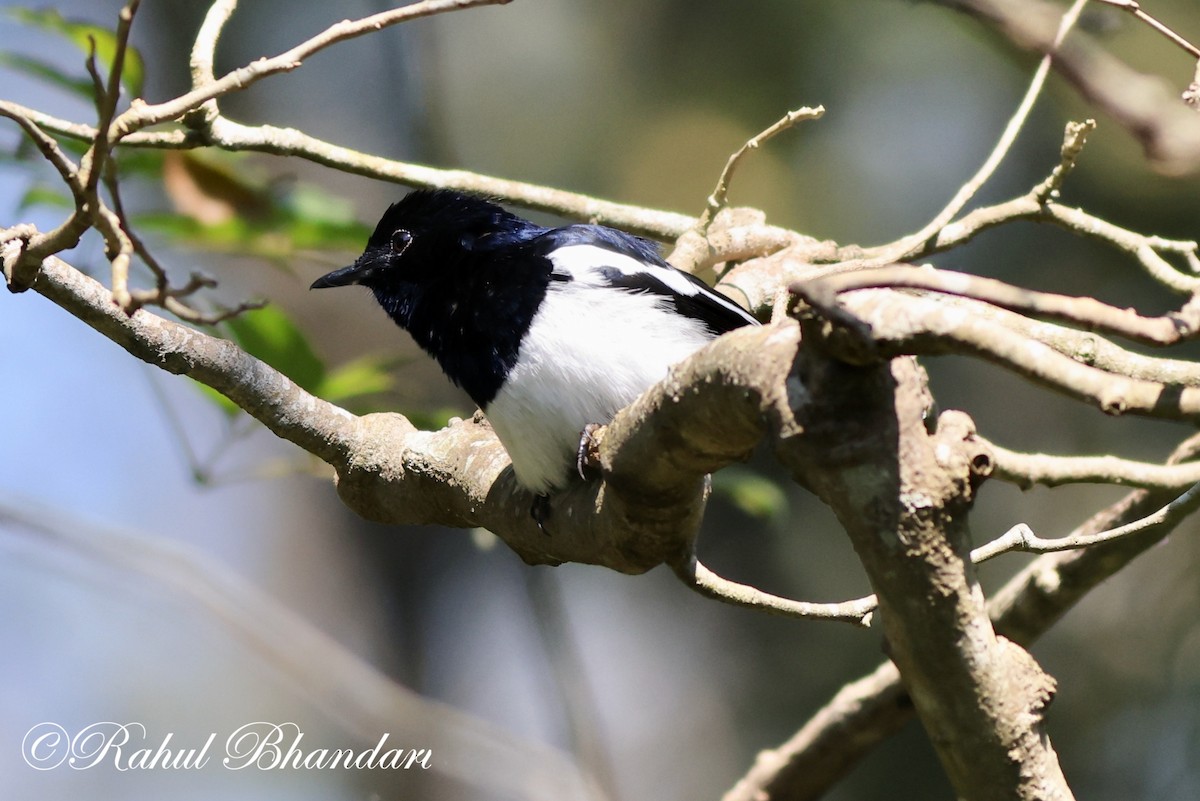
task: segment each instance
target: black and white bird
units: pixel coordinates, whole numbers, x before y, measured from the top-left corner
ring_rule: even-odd
[[[581,224],[548,229],[524,219],[483,198],[450,190],[415,190],[385,212],[356,263],[318,278],[312,289],[359,284],[369,288],[388,315],[439,363],[445,374],[480,406],[509,455],[519,484],[542,496],[567,484],[585,426],[608,423],[617,412],[666,375],[669,368],[724,332],[757,322],[749,313],[699,280],[668,265],[652,242],[608,227]]]

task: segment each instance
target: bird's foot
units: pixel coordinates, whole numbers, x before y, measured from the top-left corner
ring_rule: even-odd
[[[597,435],[603,428],[600,424],[590,423],[584,427],[581,433],[577,451],[577,460],[576,465],[579,476],[586,481],[588,477],[588,470],[597,470],[600,466],[599,449],[602,436]]]

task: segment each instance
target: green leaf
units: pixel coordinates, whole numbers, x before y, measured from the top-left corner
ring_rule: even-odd
[[[343,404],[347,401],[368,395],[386,392],[394,386],[394,378],[389,368],[394,360],[375,356],[366,356],[345,364],[327,375],[315,394],[334,403]]]
[[[97,58],[106,70],[111,70],[116,51],[117,43],[115,32],[95,24],[69,20],[53,9],[40,10],[13,8],[7,12],[19,22],[64,36],[85,54],[89,54],[94,46]],[[141,96],[144,74],[144,62],[136,48],[128,46],[125,53],[124,66],[121,77],[122,83],[133,97]],[[88,81],[88,96],[92,90]]]
[[[310,184],[293,184],[285,191],[270,183],[268,174],[255,169],[245,155],[204,150],[164,154],[163,186],[179,213],[138,215],[137,223],[179,243],[214,251],[236,253],[270,259],[285,266],[299,254],[318,252],[360,252],[372,229],[357,221],[352,203]]]
[[[469,411],[465,416],[462,408],[441,407],[430,410],[418,409],[401,409],[400,411],[420,430],[434,431],[439,430],[447,426],[452,418],[470,416]]]
[[[46,81],[73,94],[90,100],[93,96],[93,85],[90,79],[84,79],[68,75],[53,65],[41,60],[10,52],[0,51],[0,66]]]
[[[73,200],[63,192],[61,186],[55,187],[43,185],[32,185],[24,194],[19,201],[18,210],[22,211],[35,206],[47,206],[53,208],[61,208],[70,209],[74,208]]]
[[[276,307],[270,306],[247,312],[226,322],[226,326],[232,334],[234,341],[248,353],[285,374],[304,390],[315,394],[325,379],[325,368],[298,327],[292,322],[290,318]]]
[[[786,494],[778,484],[745,467],[731,466],[713,475],[713,492],[725,497],[740,510],[751,517],[770,520],[779,519],[786,513],[788,504]]]

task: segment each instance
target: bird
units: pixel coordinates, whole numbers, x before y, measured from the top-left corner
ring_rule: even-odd
[[[417,189],[390,206],[381,217],[361,256],[352,264],[316,279],[311,289],[359,285],[370,289],[382,310],[440,365],[442,371],[478,405],[509,455],[517,483],[543,501],[569,484],[585,428],[609,423],[615,414],[668,374],[668,369],[723,333],[759,322],[738,304],[664,261],[655,242],[596,223],[546,228],[510,212],[486,197],[448,189]]]

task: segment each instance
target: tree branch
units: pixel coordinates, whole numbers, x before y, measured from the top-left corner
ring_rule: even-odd
[[[1066,799],[1072,797],[1041,725],[1043,711],[1053,695],[1053,682],[1024,650],[994,633],[970,563],[966,521],[976,486],[986,475],[991,463],[964,413],[944,412],[931,432],[926,417],[931,402],[923,373],[911,358],[853,366],[825,356],[826,341],[819,324],[807,323],[795,373],[799,379],[788,408],[790,415],[776,440],[776,453],[797,479],[830,505],[850,538],[877,594],[889,652],[900,670],[926,730],[959,797],[977,799]]]
[[[1038,484],[1051,487],[1077,483],[1100,483],[1169,490],[1182,488],[1200,482],[1200,462],[1188,462],[1162,465],[1128,460],[1110,456],[1096,456],[1092,457],[1021,453],[989,443],[995,461],[993,476],[1025,488]]]
[[[217,97],[243,89],[266,77],[295,69],[308,57],[334,44],[410,20],[482,5],[505,4],[511,0],[424,0],[355,20],[344,20],[331,26],[321,33],[274,57],[260,59],[168,101],[153,105],[142,103],[136,104],[113,121],[110,137],[114,142],[128,134],[150,126],[176,119]],[[212,65],[212,53],[224,24],[236,6],[236,0],[219,0],[210,8],[209,17],[216,20],[211,23],[207,20],[193,50],[192,67],[205,63],[202,58],[198,61],[196,54],[202,51],[208,55],[207,64]]]
[[[706,202],[706,208],[697,224],[699,228],[706,229],[712,222],[716,214],[726,207],[729,188],[733,175],[743,158],[751,151],[756,150],[772,138],[806,120],[816,120],[823,116],[825,110],[821,105],[814,108],[805,107],[791,111],[767,128],[748,140],[730,156]]]
[[[1060,8],[1043,0],[937,0],[940,4],[964,12],[985,22],[1018,46],[1045,54],[1053,54],[1053,66],[1090,102],[1110,115],[1139,141],[1147,154],[1165,172],[1178,175],[1200,167],[1200,118],[1180,100],[1178,94],[1172,95],[1161,80],[1137,72],[1106,52],[1090,38],[1077,31],[1059,47],[1054,44]]]
[[[1200,387],[1182,386],[1107,372],[1074,359],[1023,332],[1000,323],[995,315],[966,316],[957,304],[943,305],[935,298],[902,295],[885,290],[863,290],[841,298],[842,307],[819,308],[819,312],[838,325],[850,318],[854,326],[845,328],[844,357],[865,360],[887,358],[905,354],[924,355],[957,353],[979,356],[1067,396],[1087,402],[1110,414],[1126,413],[1165,419],[1194,420],[1200,417]],[[816,292],[808,295],[819,302]]]
[[[1025,522],[1018,524],[996,539],[972,551],[972,560],[976,563],[982,563],[1004,553],[1015,551],[1031,553],[1051,553],[1084,548],[1146,532],[1165,528],[1172,529],[1200,506],[1200,484],[1196,484],[1183,494],[1155,512],[1145,517],[1114,528],[1092,533],[1079,533],[1057,538],[1044,538],[1037,536]]]
[[[776,614],[804,618],[813,618],[846,621],[869,629],[877,602],[874,596],[836,603],[820,603],[795,601],[771,595],[753,587],[725,579],[714,573],[697,560],[694,555],[688,554],[685,558],[673,561],[671,567],[679,578],[688,586],[703,595],[720,601]]]
[[[1136,342],[1158,346],[1170,346],[1200,335],[1200,306],[1191,302],[1178,311],[1159,317],[1144,317],[1132,309],[1114,307],[1086,296],[1068,296],[1023,289],[998,280],[928,267],[894,266],[828,276],[812,282],[794,285],[792,290],[820,308],[830,308],[835,296],[860,289],[884,287],[918,289],[970,298],[1038,318],[1056,320],[1104,334],[1115,334]]]
[[[865,677],[846,685],[787,742],[761,753],[753,768],[725,797],[725,801],[817,801],[877,745],[900,729],[912,716],[914,710],[894,663],[887,661]],[[1034,560],[994,595],[987,605],[997,633],[1023,646],[1033,643],[1092,590],[1171,533],[1178,520],[1170,524],[1088,549],[1046,554]],[[1142,518],[1170,500],[1168,492],[1138,490],[1102,511],[1076,529],[1072,536],[1108,530]],[[1182,445],[1176,456],[1195,449],[1195,441]]]
[[[893,243],[873,249],[867,259],[866,264],[880,264],[908,259],[923,249],[928,241],[936,236],[946,225],[950,223],[990,178],[1008,153],[1024,125],[1045,84],[1052,62],[1052,55],[1061,45],[1078,20],[1087,0],[1075,0],[1059,21],[1049,47],[1038,66],[1021,102],[1006,126],[995,146],[981,167],[958,191],[946,206],[920,230]]]

